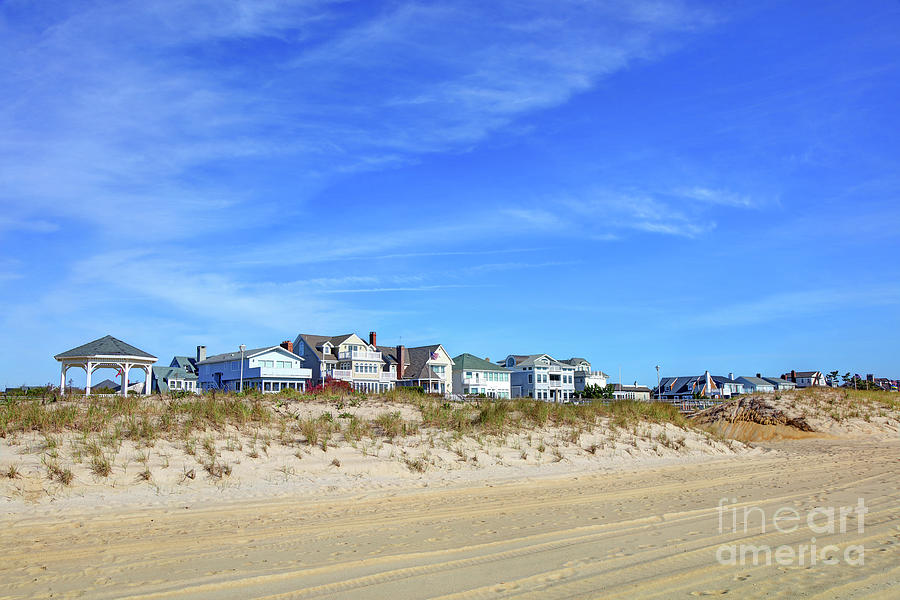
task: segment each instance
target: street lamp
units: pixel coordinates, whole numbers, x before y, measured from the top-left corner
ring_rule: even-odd
[[[239,391],[243,393],[243,377],[244,355],[244,351],[246,350],[246,346],[243,343],[239,346],[241,354],[240,373],[240,386]]]
[[[660,384],[660,366],[656,364],[655,368],[657,373],[657,379],[658,383],[657,388],[657,400],[661,400],[660,393],[661,395]]]

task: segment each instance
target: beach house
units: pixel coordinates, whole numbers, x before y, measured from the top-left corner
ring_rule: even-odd
[[[152,393],[168,393],[176,391],[183,391],[197,394],[200,390],[198,383],[197,362],[195,358],[184,356],[174,356],[168,367],[162,366],[154,366],[151,370],[152,378],[151,387]]]
[[[647,387],[638,385],[636,381],[633,385],[614,384],[613,398],[616,400],[632,400],[649,402],[651,398],[651,389]]]
[[[741,376],[735,380],[744,385],[744,393],[769,392],[775,391],[776,384],[757,373],[756,376]]]
[[[491,398],[504,399],[510,398],[510,373],[506,368],[468,353],[463,353],[453,358],[452,376],[453,388],[458,394],[469,395],[483,395]]]
[[[744,393],[743,384],[735,380],[732,373],[727,376],[714,376],[707,371],[701,376],[664,377],[660,379],[659,387],[652,391],[653,398],[675,402],[680,402],[697,397],[703,398],[726,399],[738,394]]]
[[[511,371],[511,397],[527,397],[554,402],[566,402],[575,397],[575,386],[574,382],[575,366],[558,361],[548,354],[538,354],[520,355],[510,354],[501,364]]]
[[[825,377],[820,371],[797,371],[793,370],[788,373],[782,374],[781,378],[789,381],[795,383],[798,388],[803,388],[819,386],[823,387],[828,385]]]
[[[452,371],[454,361],[440,343],[426,346],[408,347],[403,345],[391,346],[378,346],[379,351],[385,356],[388,363],[395,366],[397,377],[397,386],[414,387],[421,387],[426,393],[439,394],[447,396],[453,393],[454,389]]]
[[[592,386],[607,387],[609,376],[602,371],[596,371],[592,370],[591,363],[583,358],[572,357],[572,358],[560,361],[561,363],[568,364],[574,367],[574,388],[576,392],[583,392],[586,387]]]
[[[330,379],[348,382],[355,391],[373,393],[382,392],[394,389],[397,379],[397,363],[391,360],[377,345],[376,332],[369,333],[368,341],[353,333],[334,336],[328,336],[313,334],[299,334],[292,345],[295,353],[304,358],[305,364],[311,369],[313,382],[318,385]]]
[[[304,358],[295,354],[287,347],[276,346],[248,349],[210,356],[206,356],[206,346],[198,346],[196,360],[199,387],[204,391],[218,390],[239,391],[253,388],[264,393],[275,393],[287,388],[305,392],[312,376],[311,369],[304,367]]]

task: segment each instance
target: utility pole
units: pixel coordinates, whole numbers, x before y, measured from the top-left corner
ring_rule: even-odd
[[[243,344],[239,345],[241,355],[240,374],[240,386],[239,391],[243,393],[243,375],[244,357],[244,353],[247,347]]]
[[[657,400],[661,400],[660,377],[660,365],[657,364],[655,367],[657,374]]]

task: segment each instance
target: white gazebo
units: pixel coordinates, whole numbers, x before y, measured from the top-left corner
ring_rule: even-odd
[[[135,347],[109,335],[59,354],[53,357],[61,363],[61,370],[60,391],[65,392],[67,370],[72,367],[76,367],[84,369],[86,373],[85,395],[91,395],[91,376],[94,371],[101,368],[113,368],[120,372],[122,381],[121,389],[122,395],[127,395],[129,384],[129,372],[131,368],[141,368],[146,374],[145,394],[151,394],[151,366],[157,362],[157,358]]]

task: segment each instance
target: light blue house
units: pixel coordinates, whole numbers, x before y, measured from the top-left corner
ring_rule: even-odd
[[[559,403],[569,401],[575,397],[575,365],[558,361],[549,355],[545,354],[533,354],[529,355],[509,355],[502,364],[510,371],[510,390],[512,398],[527,397]]]
[[[251,389],[255,389],[265,393],[276,393],[286,388],[305,392],[312,376],[311,369],[303,367],[303,358],[281,346],[274,346],[227,353],[206,357],[206,346],[197,346],[197,356],[198,380],[201,391],[220,390],[237,391]]]

